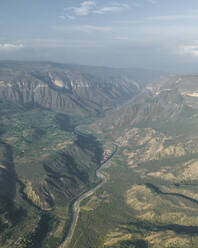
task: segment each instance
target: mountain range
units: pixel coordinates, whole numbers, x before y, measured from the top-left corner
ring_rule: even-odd
[[[99,180],[95,173],[103,158],[104,149],[102,143],[92,135],[84,136],[75,134],[74,131],[77,126],[90,123],[135,97],[146,85],[148,76],[148,82],[157,77],[160,73],[138,69],[137,70],[104,68],[46,62],[30,62],[0,61],[0,68],[0,202],[0,247],[57,247],[64,238],[71,222],[71,205],[79,195],[98,184]]]
[[[0,246],[4,248],[13,247],[39,247],[56,248],[66,239],[74,216],[73,207],[81,196],[101,183],[96,171],[108,157],[114,155],[102,171],[106,183],[82,200],[77,208],[79,216],[68,248],[124,248],[171,248],[197,248],[198,238],[197,214],[198,156],[198,74],[182,75],[167,75],[163,73],[141,69],[122,69],[42,62],[30,62],[0,61],[0,68]],[[117,149],[114,154],[116,144]]]

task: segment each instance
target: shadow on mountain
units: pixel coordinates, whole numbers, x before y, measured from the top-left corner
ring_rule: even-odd
[[[0,231],[3,231],[4,227],[6,227],[10,225],[13,226],[17,224],[23,215],[24,216],[27,212],[22,208],[17,208],[14,203],[13,201],[16,193],[16,175],[14,166],[13,161],[12,151],[10,146],[9,145],[2,142],[0,142]]]

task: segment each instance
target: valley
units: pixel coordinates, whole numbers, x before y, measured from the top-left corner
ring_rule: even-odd
[[[198,184],[198,125],[198,106],[197,101],[198,75],[181,75],[163,76],[153,81],[155,74],[147,82],[142,79],[143,73],[121,69],[116,71],[112,69],[51,63],[32,63],[0,62],[0,186],[0,246],[4,248],[12,247],[81,248],[197,248],[198,240],[197,210],[198,204],[197,188]]]
[[[0,247],[58,247],[65,239],[72,220],[71,206],[81,195],[90,190],[101,186],[100,178],[104,177],[100,173],[100,166],[110,155],[112,147],[105,150],[101,142],[92,135],[82,135],[76,134],[76,127],[80,125],[86,126],[95,120],[102,117],[106,111],[132,98],[143,88],[143,82],[135,82],[132,78],[126,79],[125,73],[119,76],[107,68],[105,77],[102,69],[96,68],[79,68],[74,66],[49,63],[33,63],[11,62],[1,62],[0,73],[0,136],[2,151],[0,158],[1,162],[1,178],[2,192],[0,196],[0,222],[1,228]],[[92,74],[92,69],[97,77]],[[86,70],[90,71],[90,75]]]
[[[198,31],[198,0],[176,0],[172,1],[158,0],[50,0],[46,1],[36,0],[0,0],[0,7],[0,200],[0,248],[198,248]]]
[[[197,108],[196,97],[183,92],[187,90],[193,92],[197,90],[197,76],[182,76],[178,85],[178,77],[167,78],[152,85],[152,91],[150,86],[141,93],[130,103],[111,113],[103,119],[97,121],[90,126],[90,132],[95,132],[98,138],[106,142],[110,140],[118,145],[119,151],[111,161],[112,165],[105,172],[108,177],[107,183],[93,196],[82,202],[79,222],[70,247],[122,247],[145,248],[149,247],[160,248],[170,247],[179,248],[196,248],[198,243],[197,228],[197,165]]]
[[[68,232],[64,241],[61,245],[60,248],[63,247],[70,247],[70,243],[72,238],[78,221],[80,206],[81,202],[83,201],[95,193],[107,182],[107,178],[106,177],[102,172],[103,169],[108,167],[109,165],[110,160],[113,158],[117,151],[117,146],[115,145],[114,149],[110,154],[102,163],[100,167],[96,170],[96,174],[97,176],[100,180],[101,181],[95,188],[91,189],[83,194],[73,203],[72,208],[72,221]],[[80,134],[83,135],[85,134]]]

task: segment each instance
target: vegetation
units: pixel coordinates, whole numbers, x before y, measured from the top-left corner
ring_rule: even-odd
[[[64,237],[66,227],[70,221],[69,204],[82,192],[87,190],[97,183],[95,172],[99,165],[102,158],[103,151],[99,142],[92,136],[86,137],[76,136],[73,132],[75,127],[78,123],[78,119],[68,116],[39,108],[32,108],[2,101],[0,104],[1,141],[0,146],[0,166],[1,188],[0,197],[1,201],[0,224],[0,247],[41,247],[42,242],[44,247],[56,247]]]
[[[103,142],[109,142],[109,138],[119,145],[119,152],[113,160],[111,166],[105,172],[109,181],[94,195],[84,201],[81,206],[80,218],[70,247],[99,247],[103,248],[144,247],[160,248],[171,247],[196,248],[198,243],[197,210],[198,199],[197,190],[197,181],[198,177],[197,168],[197,150],[197,106],[195,97],[189,100],[186,95],[188,91],[197,89],[197,85],[186,86],[187,80],[184,76],[185,85],[182,80],[180,85],[175,85],[176,79],[169,85],[166,80],[166,85],[159,83],[150,96],[143,94],[132,103],[122,107],[120,111],[114,112],[91,125],[92,132],[95,131]]]
[[[102,77],[100,70],[92,68],[95,74],[87,72],[87,68],[81,67],[77,73],[72,66],[46,63],[27,65],[23,68],[24,64],[7,64],[1,67],[2,80],[0,84],[0,246],[4,248],[11,247],[39,247],[56,248],[68,233],[72,219],[72,205],[81,194],[96,186],[100,182],[96,175],[96,170],[115,148],[114,143],[120,148],[104,172],[107,182],[94,194],[81,201],[79,219],[70,246],[74,248],[121,248],[125,247],[142,248],[178,248],[196,248],[198,241],[197,211],[198,199],[197,189],[198,181],[198,146],[197,127],[198,107],[195,93],[197,86],[195,78],[183,77],[177,85],[177,76],[157,83],[147,88],[131,102],[113,110],[113,106],[121,103],[134,96],[143,87],[143,83],[139,83],[138,89],[131,81],[117,74],[115,79],[109,70]]]

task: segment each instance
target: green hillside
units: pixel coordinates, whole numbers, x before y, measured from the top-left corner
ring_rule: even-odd
[[[167,248],[171,247],[178,248],[196,248],[198,242],[197,227],[197,216],[198,197],[197,193],[198,179],[197,169],[198,163],[198,128],[197,124],[198,112],[197,106],[198,78],[195,74],[186,76],[176,76],[162,79],[151,85],[147,86],[145,90],[129,103],[110,113],[90,126],[91,132],[95,132],[100,139],[106,142],[115,142],[119,147],[119,151],[112,161],[110,167],[105,172],[109,180],[99,191],[81,204],[80,218],[70,247],[119,248],[123,247],[138,248]]]

